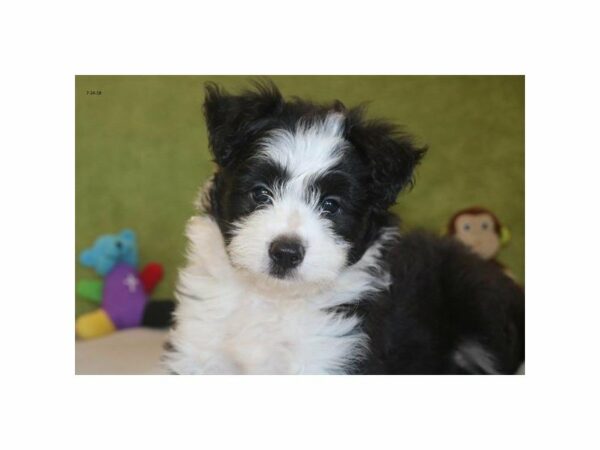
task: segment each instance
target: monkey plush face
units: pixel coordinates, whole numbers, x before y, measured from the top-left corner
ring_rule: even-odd
[[[451,233],[485,260],[494,258],[500,249],[501,245],[500,227],[497,219],[492,213],[486,212],[465,212],[455,216],[452,225]]]

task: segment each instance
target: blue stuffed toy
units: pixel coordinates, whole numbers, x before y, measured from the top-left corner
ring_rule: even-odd
[[[132,267],[138,267],[138,254],[135,234],[132,230],[126,229],[115,235],[104,235],[98,238],[92,247],[82,252],[80,256],[80,261],[83,266],[92,268],[101,276],[106,276],[118,262],[123,262]]]

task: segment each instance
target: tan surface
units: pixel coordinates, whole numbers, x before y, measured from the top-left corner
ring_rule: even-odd
[[[167,331],[142,328],[135,328],[116,332],[110,335],[96,339],[76,341],[76,374],[162,374],[166,373],[160,364],[160,359],[163,349],[163,344],[167,335]]]

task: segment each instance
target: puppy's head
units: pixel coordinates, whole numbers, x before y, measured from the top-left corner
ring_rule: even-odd
[[[426,150],[414,147],[410,138],[385,122],[364,121],[361,109],[348,110],[338,101],[330,105],[319,105],[299,100],[285,101],[273,83],[264,83],[238,95],[230,95],[212,83],[207,86],[204,107],[211,150],[218,168],[207,194],[207,211],[215,218],[222,232],[232,264],[235,268],[269,279],[277,279],[292,283],[326,283],[335,279],[343,268],[357,261],[377,233],[378,225],[402,188],[411,183],[413,170]]]

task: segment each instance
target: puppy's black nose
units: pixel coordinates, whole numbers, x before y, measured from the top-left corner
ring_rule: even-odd
[[[297,238],[289,237],[281,237],[272,242],[269,248],[269,255],[274,265],[281,269],[288,270],[298,266],[303,260],[305,252],[305,248]]]

